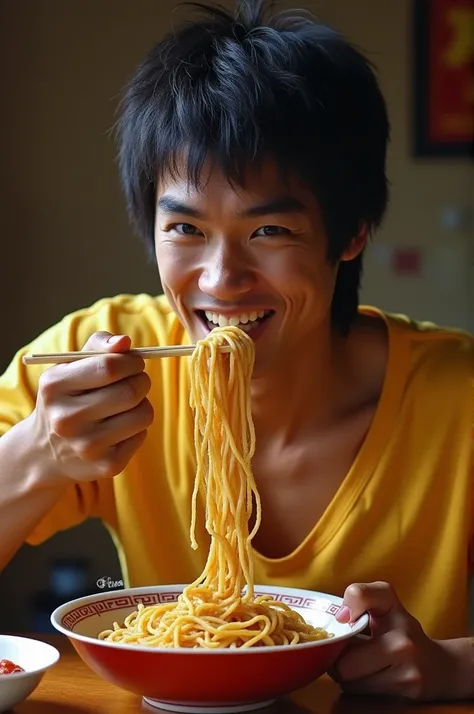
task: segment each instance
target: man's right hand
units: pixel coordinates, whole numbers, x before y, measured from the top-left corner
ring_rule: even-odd
[[[84,346],[85,351],[109,351],[109,355],[92,356],[75,362],[58,364],[46,370],[40,377],[36,407],[30,418],[35,446],[50,476],[68,477],[76,481],[88,481],[115,476],[122,471],[143,442],[153,419],[153,409],[147,397],[151,384],[149,376],[144,372],[145,364],[141,357],[127,353],[131,345],[130,337],[122,335],[112,335],[106,331],[93,334]]]

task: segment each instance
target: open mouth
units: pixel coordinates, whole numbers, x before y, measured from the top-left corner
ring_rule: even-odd
[[[209,330],[219,327],[235,326],[248,333],[250,333],[258,328],[274,314],[275,310],[268,310],[252,311],[247,313],[243,313],[230,316],[226,316],[212,311],[196,310],[196,313],[200,319]]]

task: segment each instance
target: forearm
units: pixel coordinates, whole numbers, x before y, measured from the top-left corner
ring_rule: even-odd
[[[35,449],[30,420],[25,420],[0,437],[0,571],[5,567],[24,542],[37,523],[47,514],[61,496],[68,484],[68,480],[52,474]]]
[[[447,697],[442,697],[460,700],[474,700],[474,638],[469,637],[457,639],[438,641],[439,646],[448,653],[452,666],[449,674],[450,690]]]

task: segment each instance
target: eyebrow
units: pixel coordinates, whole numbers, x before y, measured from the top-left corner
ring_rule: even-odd
[[[191,217],[198,218],[202,218],[203,214],[199,211],[191,206],[184,203],[170,196],[164,195],[158,201],[157,208],[163,212],[171,214],[175,213],[178,214],[182,214]]]
[[[240,218],[251,218],[274,214],[287,214],[304,213],[308,211],[303,203],[294,197],[286,196],[277,198],[264,203],[253,206],[236,215]],[[157,208],[163,212],[171,214],[181,214],[189,217],[198,218],[204,218],[204,214],[195,208],[169,195],[164,195],[158,201]]]

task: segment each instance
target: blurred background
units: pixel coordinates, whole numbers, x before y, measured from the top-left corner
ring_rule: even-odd
[[[6,366],[16,350],[67,313],[116,293],[161,292],[156,270],[148,261],[143,247],[128,225],[116,170],[115,148],[111,132],[120,91],[145,53],[170,27],[175,0],[2,0],[0,4],[0,39],[2,94],[0,164],[0,300],[3,310],[0,350],[0,373]],[[336,0],[283,1],[280,7],[303,6],[341,31],[365,52],[377,67],[393,125],[388,167],[392,196],[387,220],[367,253],[362,301],[387,310],[474,331],[474,170],[465,145],[472,142],[473,78],[472,0]],[[121,573],[113,544],[100,522],[91,522],[57,535],[40,547],[23,547],[0,575],[0,631],[49,631],[49,613],[58,603],[101,587],[120,587]]]

